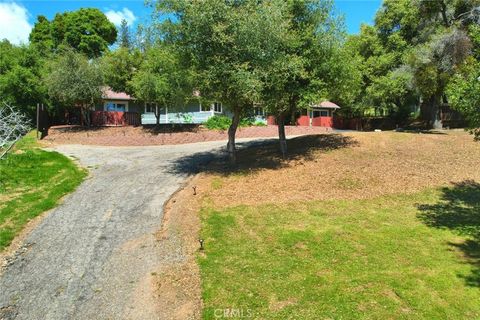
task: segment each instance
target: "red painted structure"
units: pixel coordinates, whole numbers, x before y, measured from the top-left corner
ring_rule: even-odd
[[[128,112],[106,111],[92,111],[91,116],[92,125],[97,126],[124,126],[128,125],[137,126],[141,124],[141,117],[139,113],[133,112]]]
[[[316,118],[312,118],[312,122],[311,124],[312,126],[329,127],[333,127],[333,117],[314,117]]]
[[[301,114],[297,120],[297,125],[302,126],[316,126],[330,128],[334,127],[334,122],[333,117],[334,111],[340,108],[340,107],[333,103],[329,101],[324,101],[320,103],[311,107],[311,110],[303,110]]]
[[[297,119],[297,125],[302,126],[310,126],[310,117],[307,115],[302,115],[298,118]]]

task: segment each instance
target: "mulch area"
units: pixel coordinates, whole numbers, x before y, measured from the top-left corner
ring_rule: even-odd
[[[255,205],[271,203],[286,203],[300,201],[343,199],[366,199],[391,194],[412,193],[435,187],[446,186],[467,181],[480,182],[480,143],[474,141],[472,136],[463,131],[447,130],[441,132],[428,134],[391,132],[354,132],[305,136],[288,140],[289,154],[287,159],[280,158],[277,144],[240,150],[238,155],[239,165],[236,170],[226,172],[224,164],[210,165],[205,168],[206,173],[198,189],[209,190],[209,199],[216,208],[240,205]]]
[[[196,126],[185,127],[183,132],[181,127],[161,127],[157,129],[153,127],[104,127],[86,128],[75,126],[58,126],[49,128],[49,134],[43,140],[47,142],[59,144],[79,144],[92,145],[115,146],[136,146],[159,145],[171,145],[210,141],[227,140],[227,131],[211,130]],[[278,126],[266,126],[264,127],[247,127],[238,129],[236,137],[241,138],[270,137],[278,136]],[[286,131],[287,135],[300,135],[324,133],[332,129],[320,127],[313,127],[287,126]]]

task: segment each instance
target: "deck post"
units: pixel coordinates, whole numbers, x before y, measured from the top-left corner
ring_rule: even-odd
[[[165,109],[165,121],[167,125],[169,123],[168,118],[168,106],[166,106]]]

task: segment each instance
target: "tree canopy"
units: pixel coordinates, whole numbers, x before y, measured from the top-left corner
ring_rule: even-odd
[[[200,91],[202,98],[220,101],[229,107],[234,116],[229,131],[229,138],[228,149],[233,162],[235,158],[235,133],[242,115],[255,103],[260,101],[263,86],[262,73],[266,64],[271,63],[278,51],[279,46],[282,42],[289,22],[285,17],[284,12],[286,8],[284,1],[274,0],[257,2],[253,0],[237,1],[207,0],[202,2],[182,0],[162,0],[157,2],[157,10],[175,15],[175,19],[168,19],[161,25],[165,40],[177,48],[182,58],[182,64],[192,69],[195,75],[195,84]]]
[[[56,14],[52,22],[43,16],[39,16],[30,35],[30,41],[33,45],[37,45],[41,50],[51,51],[55,51],[59,48],[67,46],[72,48],[86,55],[90,58],[98,57],[108,50],[108,47],[116,41],[117,33],[116,28],[99,9],[93,8],[82,8],[75,11]]]
[[[101,99],[104,87],[104,80],[102,70],[97,60],[90,60],[85,56],[71,49],[65,50],[49,63],[49,73],[46,79],[46,84],[50,95],[63,104],[68,107],[72,107],[77,106],[81,108],[83,120],[85,124],[90,125],[89,110]]]

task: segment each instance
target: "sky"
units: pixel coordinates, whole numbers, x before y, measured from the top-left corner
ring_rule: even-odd
[[[145,6],[143,0],[57,0],[0,0],[0,39],[6,38],[11,42],[17,44],[28,42],[28,36],[35,22],[38,15],[43,15],[50,19],[52,19],[56,13],[75,10],[84,7],[96,7],[105,13],[108,19],[118,26],[123,18],[134,28],[137,24],[148,20],[150,16],[152,9]],[[376,12],[380,6],[382,0],[334,0],[338,14],[344,14],[347,31],[351,34],[358,33],[361,23],[373,23],[373,19]]]

